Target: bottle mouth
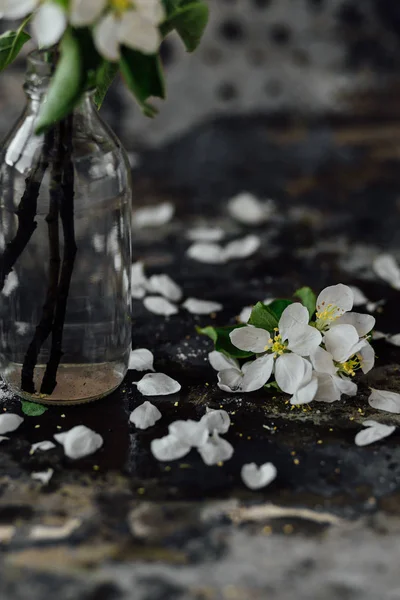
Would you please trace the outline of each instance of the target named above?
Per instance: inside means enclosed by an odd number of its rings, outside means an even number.
[[[46,50],[35,50],[30,53],[27,58],[27,66],[25,87],[26,91],[33,91],[42,92],[46,90],[54,73],[55,67],[58,58],[56,49],[50,49]]]

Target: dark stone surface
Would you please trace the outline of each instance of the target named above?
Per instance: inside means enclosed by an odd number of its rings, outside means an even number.
[[[105,400],[75,408],[50,408],[41,418],[26,418],[19,430],[0,446],[0,599],[110,600],[224,599],[231,600],[310,598],[365,600],[397,598],[400,468],[399,432],[365,449],[354,446],[354,435],[367,417],[398,424],[400,417],[374,411],[367,403],[369,385],[400,390],[399,349],[377,341],[377,369],[359,381],[359,396],[330,405],[318,404],[292,409],[283,399],[265,391],[247,395],[229,395],[216,388],[216,375],[206,362],[211,343],[195,333],[195,325],[234,323],[241,308],[269,296],[289,296],[301,285],[323,286],[340,281],[360,286],[371,300],[387,299],[382,312],[377,314],[377,329],[395,334],[399,330],[398,293],[374,278],[371,268],[372,257],[382,249],[394,251],[398,248],[398,195],[400,180],[397,158],[397,124],[385,128],[364,123],[328,122],[298,129],[284,121],[232,118],[206,125],[171,146],[144,154],[134,174],[137,205],[170,199],[178,206],[175,220],[164,228],[135,232],[135,253],[145,262],[148,274],[167,272],[183,287],[185,295],[220,301],[225,309],[215,317],[195,317],[183,311],[168,319],[148,313],[139,300],[134,302],[134,347],[148,347],[154,352],[156,369],[175,377],[183,384],[178,395],[154,400],[164,416],[154,428],[140,433],[128,423],[129,412],[143,400],[133,384],[138,375],[130,373],[121,389]],[[205,467],[196,451],[172,464],[156,462],[149,453],[150,439],[164,435],[172,419],[202,416],[206,406],[226,408],[233,422],[227,438],[236,447],[234,457],[222,466]],[[209,267],[186,258],[186,228],[202,221],[218,223],[227,231],[227,239],[253,231],[262,237],[261,250],[249,259]],[[29,455],[30,445],[82,422],[104,436],[105,446],[96,454],[78,462],[64,458],[62,449]],[[232,222],[226,215],[226,199],[244,189],[276,199],[277,213],[264,227],[246,228]],[[249,492],[240,481],[240,466],[252,462],[274,461],[279,473],[273,485],[259,492]],[[33,534],[37,525],[71,526],[70,532],[50,540]],[[47,488],[31,480],[29,474],[52,467],[56,472]],[[20,402],[4,392],[3,408],[20,413]],[[4,526],[16,527],[8,542]],[[272,515],[271,503],[283,510]]]

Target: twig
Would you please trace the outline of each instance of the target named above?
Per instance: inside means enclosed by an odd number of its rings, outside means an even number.
[[[60,209],[60,215],[62,224],[64,240],[64,250],[62,267],[58,289],[56,306],[52,334],[52,343],[50,356],[42,382],[41,393],[51,395],[57,384],[57,373],[62,356],[62,343],[68,297],[77,249],[75,238],[74,215],[74,169],[72,159],[73,116],[71,114],[61,125],[61,140],[64,155],[62,179],[62,199]]]
[[[48,226],[49,252],[49,283],[40,321],[36,328],[35,333],[26,353],[22,369],[21,380],[21,389],[29,393],[35,393],[34,376],[34,371],[38,358],[42,346],[50,334],[52,329],[55,309],[57,298],[57,290],[59,281],[60,265],[59,230],[59,210],[62,200],[62,151],[60,125],[58,126],[55,135],[55,147],[56,151],[51,175],[50,190],[50,199],[49,212],[46,218]]]

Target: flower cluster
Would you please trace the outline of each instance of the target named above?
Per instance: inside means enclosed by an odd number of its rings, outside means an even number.
[[[340,284],[323,289],[317,299],[310,288],[303,288],[296,293],[303,303],[284,300],[277,300],[268,305],[259,303],[253,308],[248,325],[217,329],[207,328],[201,331],[213,338],[217,349],[209,354],[210,363],[218,372],[218,386],[226,392],[250,392],[269,384],[290,395],[290,404],[299,405],[314,401],[332,402],[340,399],[342,394],[353,396],[357,394],[357,386],[352,379],[358,370],[367,373],[373,368],[375,356],[374,351],[369,342],[370,334],[375,324],[375,318],[371,315],[352,312],[354,297],[352,289],[345,285]],[[273,374],[274,381],[269,382]]]

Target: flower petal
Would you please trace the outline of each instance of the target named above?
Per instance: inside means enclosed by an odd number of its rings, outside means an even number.
[[[149,370],[154,372],[153,362],[154,364],[154,357],[151,351],[147,349],[142,348],[131,351],[129,359],[129,363],[128,370],[145,371]]]
[[[30,451],[30,454],[33,455],[37,450],[44,451],[48,451],[52,449],[56,448],[56,446],[53,442],[45,440],[43,441],[32,444]]]
[[[321,291],[317,299],[316,307],[318,312],[322,312],[329,307],[333,309],[331,317],[333,318],[341,316],[344,313],[352,309],[354,301],[354,296],[350,287],[343,284],[339,284],[332,286],[330,286]]]
[[[225,369],[219,372],[217,376],[218,378],[218,386],[222,391],[237,393],[235,392],[241,391],[241,385],[243,377],[243,373],[239,369],[235,368],[231,368],[229,369]]]
[[[231,421],[228,413],[224,410],[217,409],[219,410],[209,409],[207,406],[207,412],[201,419],[200,423],[204,423],[210,433],[214,433],[216,431],[222,434],[226,433],[229,429]]]
[[[202,300],[194,298],[188,298],[182,305],[187,311],[193,314],[202,315],[214,313],[223,310],[223,306],[219,303],[211,301]]]
[[[265,463],[259,467],[258,467],[256,463],[251,463],[243,466],[241,470],[241,476],[242,480],[249,489],[256,490],[267,486],[277,477],[277,468],[271,463]]]
[[[65,455],[72,459],[79,459],[94,453],[103,445],[103,437],[87,427],[83,425],[79,425],[74,427],[69,431],[54,435],[55,439],[64,446]]]
[[[151,276],[147,281],[146,286],[149,293],[155,294],[159,294],[170,300],[174,302],[179,302],[182,297],[182,290],[168,275],[164,274]]]
[[[361,289],[355,286],[349,286],[353,294],[353,298],[354,298],[353,302],[353,306],[359,306],[367,304],[369,301],[368,299],[362,291]]]
[[[261,201],[251,193],[243,192],[231,199],[228,203],[228,211],[232,218],[246,225],[258,225],[267,221],[275,210],[275,203],[271,200]]]
[[[133,224],[136,228],[153,227],[160,227],[170,222],[174,216],[175,210],[175,206],[169,202],[165,202],[155,206],[146,207],[136,210],[133,216]]]
[[[222,353],[214,350],[208,354],[208,358],[211,365],[216,371],[222,371],[228,369],[233,369],[231,368],[239,369],[239,363],[234,358],[228,357]]]
[[[374,367],[375,361],[375,352],[372,346],[368,343],[359,351],[358,356],[359,357],[362,371],[365,374],[369,372]]]
[[[224,462],[228,460],[232,457],[234,450],[231,444],[226,440],[222,438],[215,432],[213,436],[210,437],[206,444],[198,448],[198,450],[204,462],[209,466]]]
[[[31,478],[40,482],[44,485],[47,485],[51,479],[54,473],[54,469],[50,468],[46,471],[40,472],[32,472],[31,474]]]
[[[97,50],[103,57],[112,62],[116,62],[120,59],[119,42],[120,22],[113,13],[110,12],[104,17],[100,21],[94,28],[93,33],[93,39]],[[136,214],[133,219],[133,223],[135,224],[135,218]]]
[[[162,40],[160,32],[156,24],[152,23],[152,21],[142,16],[136,11],[126,11],[123,15],[120,22],[119,38],[120,42],[128,47],[146,54],[152,55],[158,52]]]
[[[238,316],[238,320],[240,323],[244,323],[246,324],[249,320],[252,312],[253,306],[247,306],[243,308]]]
[[[178,459],[184,457],[191,449],[191,445],[185,444],[174,436],[170,434],[162,438],[151,440],[151,452],[156,459],[160,461],[169,461]]]
[[[343,324],[353,325],[358,333],[359,337],[363,337],[369,333],[374,327],[376,320],[372,315],[350,312],[345,314],[333,323],[332,322],[332,327]]]
[[[70,23],[75,27],[82,27],[93,24],[101,15],[107,5],[107,0],[71,0],[70,15]]]
[[[149,296],[143,299],[143,303],[146,309],[155,314],[163,316],[171,316],[177,314],[178,310],[177,306],[172,303],[166,299],[160,296]]]
[[[224,238],[225,234],[224,230],[219,227],[197,227],[192,229],[187,232],[187,238],[193,241],[204,242],[216,242],[220,241]]]
[[[289,394],[295,394],[301,385],[306,370],[305,359],[295,354],[291,353],[292,354],[283,354],[276,359],[274,372],[276,381],[281,390]]]
[[[142,299],[145,295],[145,288],[147,284],[147,280],[144,271],[144,266],[142,262],[139,261],[134,263],[131,267],[131,280],[132,288],[131,290],[133,298]]]
[[[349,396],[356,396],[358,389],[356,384],[348,378],[343,376],[333,376],[332,380],[335,386],[339,391],[342,394]]]
[[[318,387],[317,392],[314,398],[315,401],[330,403],[341,399],[341,393],[335,384],[331,375],[327,373],[316,373],[318,381]]]
[[[316,328],[309,325],[307,325],[301,330],[296,330],[289,333],[289,339],[288,348],[293,352],[301,356],[310,356],[319,346],[322,340],[322,335]]]
[[[130,414],[129,421],[135,425],[139,429],[146,429],[153,426],[160,418],[161,420],[162,415],[158,408],[152,404],[148,401],[146,401],[139,406]]]
[[[247,258],[254,254],[259,248],[261,244],[261,240],[259,236],[253,235],[249,235],[245,237],[231,242],[227,244],[224,250],[223,255],[226,260],[236,259]]]
[[[32,20],[32,30],[40,48],[47,48],[59,42],[67,26],[67,15],[60,5],[52,2],[47,2],[39,7]]]
[[[149,21],[155,25],[159,25],[166,17],[165,11],[163,6],[161,0],[135,0],[134,4],[135,8],[140,14],[142,16],[149,20]]]
[[[388,412],[396,414],[400,414],[400,395],[399,393],[382,390],[372,389],[368,402],[369,402],[370,406],[378,410],[382,410]]]
[[[313,366],[316,371],[322,373],[327,373],[331,375],[335,374],[337,370],[334,364],[332,355],[321,347],[318,347],[314,353],[310,357]]]
[[[387,437],[392,434],[395,430],[397,426],[390,426],[386,425],[370,420],[363,423],[363,425],[367,428],[357,433],[355,437],[355,444],[358,446],[365,446],[380,440]]]
[[[24,420],[23,418],[16,414],[10,413],[0,414],[0,435],[2,435],[16,430],[21,425]]]
[[[392,255],[388,254],[382,254],[376,258],[373,262],[373,268],[376,274],[392,286],[395,290],[400,290],[400,269],[398,264],[396,260]]]
[[[177,420],[169,425],[169,433],[179,440],[182,443],[190,446],[191,447],[199,447],[204,445],[208,440],[209,436],[209,432],[205,422],[188,419],[189,420]]]
[[[299,389],[292,397],[290,401],[291,405],[301,405],[306,404],[314,400],[317,393],[318,387],[318,379],[316,373],[309,382],[301,387]]]
[[[9,297],[19,285],[19,282],[18,277],[15,271],[11,271],[6,278],[3,289],[2,290],[2,295]]]
[[[273,369],[274,361],[274,357],[271,355],[265,355],[246,365],[246,369],[243,368],[244,375],[241,382],[239,391],[248,392],[256,391],[264,386],[270,378]]]
[[[0,18],[11,19],[19,19],[25,17],[33,11],[37,7],[39,0],[0,0]]]
[[[233,330],[229,335],[231,341],[233,345],[241,350],[257,353],[263,353],[269,345],[270,335],[268,331],[260,328],[249,326],[244,327],[239,327]]]
[[[157,396],[174,394],[181,390],[181,385],[176,381],[167,375],[162,373],[152,373],[144,376],[137,384],[137,390],[145,396]]]
[[[357,331],[354,326],[345,324],[340,324],[327,331],[324,337],[324,341],[326,349],[332,356],[334,360],[340,363],[346,362],[353,354],[359,351],[366,342],[364,339],[359,342],[359,337]]]
[[[214,243],[196,243],[191,245],[187,251],[187,256],[193,259],[203,263],[210,264],[220,264],[226,262],[226,259],[223,248],[219,245]]]
[[[309,313],[306,307],[305,307],[300,303],[296,302],[288,306],[283,312],[279,321],[279,332],[284,342],[292,336],[299,336],[305,329],[309,321]]]
[[[0,442],[6,441],[10,439],[9,437],[4,436],[0,436]]]
[[[400,333],[392,335],[391,335],[388,337],[385,336],[385,334],[381,334],[387,339],[387,342],[395,346],[400,346]],[[373,335],[373,339],[379,339],[374,336]],[[374,332],[375,334],[378,332]]]

